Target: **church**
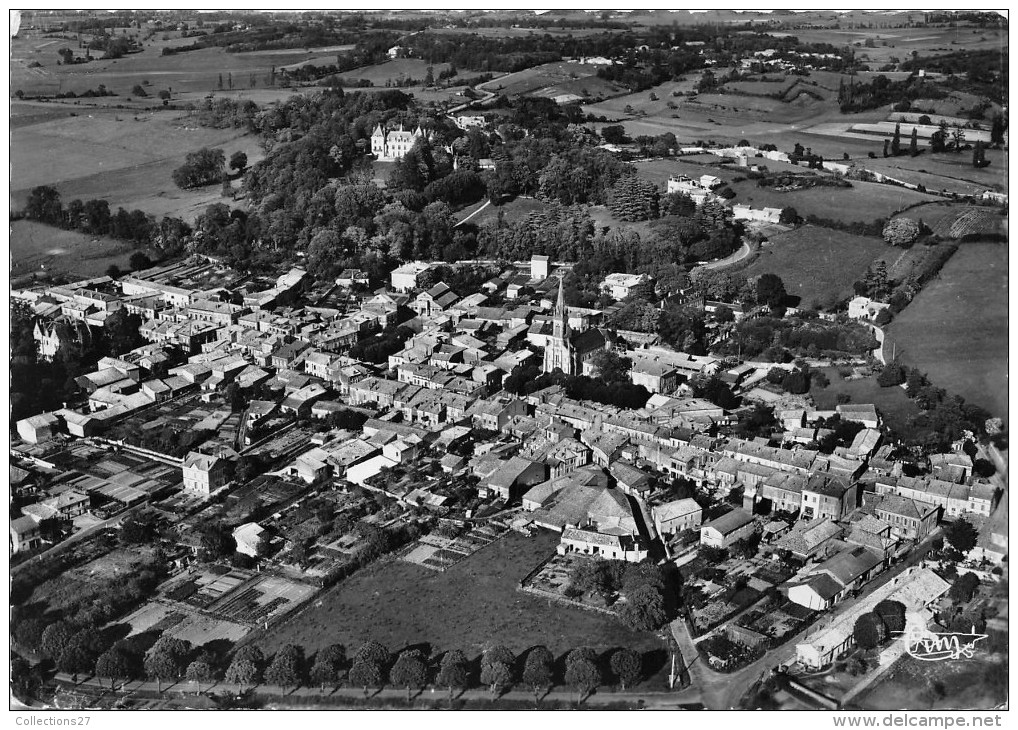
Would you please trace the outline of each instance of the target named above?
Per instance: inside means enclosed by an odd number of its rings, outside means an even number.
[[[610,340],[607,332],[599,328],[591,328],[579,333],[572,333],[569,324],[567,308],[564,301],[563,283],[560,277],[557,302],[554,310],[553,327],[553,334],[545,348],[543,370],[548,373],[558,369],[570,376],[582,375],[584,363],[593,358],[596,353],[610,348]]]
[[[417,140],[425,136],[420,126],[413,132],[405,131],[402,124],[398,130],[390,130],[387,134],[380,123],[375,129],[371,137],[371,151],[380,161],[390,161],[403,158],[413,147]]]

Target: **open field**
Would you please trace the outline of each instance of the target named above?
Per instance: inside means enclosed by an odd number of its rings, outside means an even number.
[[[131,253],[135,250],[130,244],[101,236],[92,236],[75,231],[69,231],[26,220],[20,220],[10,223],[10,238],[11,276],[46,272],[52,275],[57,273],[74,274],[84,277],[103,275],[110,265],[115,264],[126,271]]]
[[[501,77],[485,84],[484,89],[509,96],[525,94],[552,97],[562,94],[573,94],[583,97],[605,96],[622,92],[625,88],[596,77],[598,67],[593,65],[564,62],[556,62],[538,66]]]
[[[733,202],[747,204],[755,208],[772,207],[780,208],[793,207],[802,218],[811,215],[846,222],[870,222],[879,218],[888,218],[906,207],[920,203],[938,200],[939,198],[907,189],[878,183],[851,181],[852,188],[824,187],[779,192],[772,187],[760,187],[755,180],[748,179],[731,185],[737,196]]]
[[[109,110],[70,108],[60,117],[57,105],[28,104],[16,106],[22,115],[41,119],[38,123],[20,126],[12,130],[12,206],[22,206],[31,188],[43,184],[56,186],[65,203],[73,199],[104,198],[112,207],[140,208],[153,215],[173,214],[189,218],[220,197],[219,185],[192,191],[180,190],[172,181],[170,173],[184,161],[187,152],[203,147],[222,147],[228,159],[234,151],[245,151],[251,164],[258,162],[264,154],[255,137],[236,129],[221,130],[199,127],[179,112],[137,113]]]
[[[486,223],[496,221],[500,212],[502,213],[504,222],[513,222],[525,219],[530,213],[543,211],[548,207],[548,203],[534,198],[516,198],[511,201],[499,206],[490,205],[471,219],[469,223],[479,228]]]
[[[885,351],[895,342],[899,358],[927,373],[934,384],[988,409],[993,415],[1008,418],[1008,298],[1007,247],[1001,244],[964,243],[940,272],[888,327]]]
[[[948,203],[932,203],[913,208],[895,217],[906,217],[915,220],[922,220],[935,234],[944,238],[959,238],[966,235],[984,235],[1007,234],[1007,215],[1001,215],[1002,209],[977,206],[970,206]]]
[[[825,389],[812,388],[810,392],[819,409],[833,409],[837,404],[837,395],[848,394],[851,403],[860,404],[873,404],[886,423],[898,434],[907,435],[909,431],[908,419],[919,413],[918,407],[900,387],[882,387],[878,385],[874,376],[851,380],[843,378],[836,367],[822,369],[831,383]]]
[[[797,29],[789,33],[805,43],[828,43],[840,47],[847,45],[857,46],[856,51],[858,56],[869,63],[872,69],[890,61],[891,57],[905,58],[915,51],[924,56],[932,55],[931,51],[952,52],[963,50],[987,50],[998,49],[1007,43],[1006,32],[988,28],[977,29],[964,25],[955,28],[905,27],[866,29],[821,28],[813,29]],[[875,43],[873,48],[861,46],[869,38]]]
[[[364,569],[320,596],[314,603],[273,629],[270,635],[258,631],[251,640],[270,654],[288,642],[302,645],[309,656],[319,648],[337,642],[351,649],[368,640],[378,640],[393,651],[427,642],[432,654],[459,647],[472,658],[493,642],[503,643],[517,653],[537,644],[545,644],[557,655],[584,644],[602,650],[621,645],[644,651],[663,648],[662,641],[652,634],[632,632],[610,617],[561,606],[516,590],[520,580],[554,549],[560,536],[543,530],[528,538],[513,532],[441,573],[402,561],[386,560]]]
[[[987,682],[985,672],[995,666],[998,672],[1007,675],[1006,665],[994,665],[982,654],[977,654],[973,660],[928,662],[920,661],[906,655],[899,659],[890,672],[859,695],[849,704],[848,709],[859,709],[875,711],[898,710],[905,708],[922,708],[941,712],[962,708],[977,710],[998,707],[1007,700],[1006,681],[995,690]],[[929,687],[938,682],[941,688],[940,696],[929,694]]]
[[[58,48],[69,47],[78,53],[75,42],[61,39],[43,38],[37,31],[25,31],[11,42],[11,91],[22,90],[27,96],[46,95],[70,91],[80,93],[102,84],[122,97],[129,96],[132,86],[151,80],[153,90],[172,88],[173,92],[210,92],[218,89],[221,73],[224,86],[228,86],[231,74],[234,88],[264,88],[273,65],[277,68],[313,59],[326,60],[322,54],[339,52],[343,46],[234,53],[228,53],[219,46],[162,56],[163,48],[191,44],[194,38],[181,38],[178,31],[170,31],[168,40],[162,40],[162,31],[143,43],[143,50],[115,60],[98,59],[88,63],[58,66]],[[138,29],[128,29],[127,36],[138,36]],[[31,62],[41,63],[39,68],[27,68]]]
[[[1006,192],[1008,188],[1007,163],[1006,150],[986,149],[986,158],[990,165],[979,169],[972,167],[972,152],[936,154],[924,153],[914,158],[907,155],[895,157],[860,160],[860,166],[868,170],[879,172],[903,181],[922,185],[931,190],[944,189],[966,195],[977,195],[995,186]]]
[[[430,64],[423,60],[406,58],[391,60],[384,63],[375,65],[355,68],[340,74],[343,78],[354,79],[365,79],[370,81],[376,86],[385,87],[387,82],[392,82],[393,87],[399,81],[408,77],[422,82],[425,77],[428,66],[432,66],[436,79],[441,72],[448,69],[449,63]]]
[[[765,273],[774,273],[781,277],[789,294],[800,297],[802,305],[853,296],[853,283],[861,278],[871,263],[880,258],[892,263],[899,252],[880,240],[807,225],[788,233],[773,237],[744,272],[748,276],[756,276]]]

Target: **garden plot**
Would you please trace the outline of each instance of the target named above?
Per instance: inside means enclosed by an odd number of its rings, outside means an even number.
[[[469,532],[454,539],[433,534],[422,537],[415,546],[402,556],[402,560],[420,565],[436,571],[443,571],[465,559],[477,551],[491,543],[508,532],[508,528],[500,524],[474,528]]]

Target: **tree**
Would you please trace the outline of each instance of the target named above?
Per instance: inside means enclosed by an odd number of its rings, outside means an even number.
[[[257,682],[260,675],[259,667],[255,663],[248,659],[238,658],[234,658],[227,670],[225,676],[227,682],[240,685],[242,688],[246,686]]]
[[[979,578],[973,573],[968,572],[961,575],[956,578],[948,592],[949,597],[959,603],[968,603],[973,597],[980,584]]]
[[[346,663],[346,650],[341,644],[333,644],[322,649],[316,654],[314,663],[310,671],[310,681],[321,686],[322,693],[326,685],[339,683],[342,669]]]
[[[395,686],[405,687],[407,692],[407,702],[410,702],[412,688],[422,689],[427,681],[427,665],[420,651],[416,650],[406,650],[399,655],[390,673],[390,682]]]
[[[620,617],[625,624],[634,630],[641,631],[658,629],[666,620],[667,616],[663,596],[659,590],[649,585],[644,585],[631,592],[626,594],[626,601],[619,612]]]
[[[367,659],[362,660],[355,660],[349,672],[349,680],[353,685],[363,687],[365,697],[367,697],[369,688],[380,688],[383,683],[383,670],[381,666],[378,662]]]
[[[129,266],[134,271],[143,270],[152,267],[152,262],[148,255],[141,251],[137,251],[132,253],[129,260]]]
[[[642,665],[642,656],[637,652],[628,648],[620,648],[610,656],[610,668],[619,681],[622,690],[625,691],[627,686],[631,686],[640,680]]]
[[[139,97],[144,98],[149,95],[141,84],[137,84],[133,86],[131,91],[132,95]]]
[[[894,135],[891,142],[891,153],[893,156],[897,156],[901,154],[900,143],[901,145],[900,123],[896,123]]]
[[[565,674],[565,682],[578,692],[577,702],[580,703],[598,687],[601,681],[600,672],[595,662],[587,658],[579,658],[568,665]]]
[[[228,557],[236,551],[236,541],[233,537],[231,531],[223,525],[210,522],[202,526],[199,531],[201,546],[204,559],[209,560],[216,560]]]
[[[83,633],[79,633],[74,636],[61,653],[56,663],[57,668],[62,672],[72,675],[72,681],[76,681],[79,673],[86,672],[94,668],[97,657],[90,644],[90,635]]]
[[[275,655],[265,673],[265,678],[268,683],[279,685],[285,691],[287,687],[297,686],[301,683],[304,658],[303,648],[293,644],[288,644],[281,648]]]
[[[156,679],[157,683],[157,691],[161,692],[161,681],[166,680],[174,680],[180,678],[186,669],[188,657],[192,649],[190,642],[167,636],[162,636],[147,652],[144,661],[144,668],[147,675]]]
[[[58,620],[45,628],[41,635],[40,644],[41,653],[46,657],[56,661],[77,632],[69,623],[63,620]]]
[[[946,538],[954,548],[963,553],[967,553],[975,547],[978,537],[978,533],[974,526],[964,517],[959,517],[955,522],[948,527],[945,533]]]
[[[95,664],[95,673],[97,677],[110,679],[111,685],[111,690],[116,690],[116,680],[129,680],[135,678],[134,663],[129,655],[121,648],[113,647],[99,656]]]
[[[973,473],[978,477],[986,479],[992,476],[996,473],[996,467],[994,463],[984,458],[975,458],[973,461]]]
[[[31,654],[39,651],[43,633],[47,627],[45,620],[34,616],[18,620],[14,625],[12,635],[14,645],[20,650],[25,653]]]
[[[911,246],[919,236],[921,231],[917,222],[908,218],[898,218],[888,222],[883,229],[882,234],[883,238],[890,244],[898,247],[907,248]]]
[[[25,216],[30,219],[53,225],[59,225],[63,220],[63,210],[59,194],[56,189],[50,186],[37,186],[30,191],[25,208]]]
[[[993,115],[991,128],[990,141],[992,145],[998,146],[1003,144],[1004,140],[1005,125],[1003,115],[999,112]]]
[[[390,652],[385,646],[378,642],[374,641],[368,641],[359,647],[353,658],[353,662],[371,661],[383,667],[387,666],[390,660]]]
[[[457,649],[447,652],[443,657],[436,680],[437,685],[447,687],[449,691],[450,703],[455,691],[464,689],[468,686],[469,674],[468,659],[462,651]]]
[[[601,136],[605,143],[618,145],[627,142],[628,138],[622,125],[605,125],[600,132]]]
[[[640,221],[658,218],[660,194],[656,185],[636,175],[627,175],[622,177],[613,185],[608,194],[608,207],[613,216],[625,221]]]
[[[964,130],[960,125],[956,124],[951,131],[951,137],[954,143],[954,149],[956,153],[961,151],[961,148],[965,141],[965,134]]]
[[[882,387],[892,387],[905,382],[905,375],[904,370],[900,364],[896,362],[892,362],[885,365],[877,377],[877,384]]]
[[[201,694],[201,684],[212,681],[214,673],[212,667],[205,659],[197,659],[188,665],[185,675],[188,680],[196,684],[196,694]]]
[[[500,662],[495,662],[483,665],[481,673],[481,682],[489,687],[492,697],[497,697],[509,687],[513,681],[513,674],[510,665]]]
[[[906,608],[904,604],[898,601],[885,599],[879,602],[874,608],[874,613],[878,615],[890,633],[895,633],[904,631],[906,624]]]
[[[629,381],[629,373],[633,362],[628,358],[622,356],[613,350],[599,350],[591,359],[592,364],[597,368],[598,377],[607,383],[623,383]]]
[[[799,220],[799,216],[796,209],[793,207],[789,206],[782,209],[779,216],[779,223],[786,224],[795,225]]]
[[[853,635],[857,645],[861,648],[866,650],[875,648],[883,641],[886,636],[886,629],[879,616],[872,612],[869,612],[859,617],[856,621],[853,630]]]
[[[172,179],[177,186],[183,189],[197,188],[222,181],[225,168],[225,155],[222,149],[202,148],[186,155],[184,165],[174,170],[172,174]]]
[[[529,652],[523,668],[522,679],[523,684],[531,688],[534,693],[535,703],[538,702],[539,694],[545,692],[553,685],[553,668],[554,658],[550,651],[544,646],[536,646]]]
[[[977,141],[973,150],[973,159],[972,163],[974,168],[981,168],[986,166],[989,164],[986,160],[985,155],[985,147],[983,141]]]
[[[239,173],[244,171],[247,167],[248,159],[247,155],[241,151],[237,151],[232,154],[229,161],[230,168],[235,170]]]
[[[759,303],[766,304],[773,308],[781,306],[787,296],[785,287],[781,278],[772,273],[766,273],[757,278],[756,285],[756,298]]]
[[[918,143],[917,128],[914,126],[911,134],[909,151],[911,156],[916,156],[919,154]]]

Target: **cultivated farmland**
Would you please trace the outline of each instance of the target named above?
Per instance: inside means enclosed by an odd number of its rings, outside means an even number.
[[[1008,362],[1008,299],[1007,248],[1002,244],[972,243],[962,245],[944,267],[941,272],[890,325],[885,351],[895,342],[899,358],[927,373],[934,384],[990,410],[993,415],[1007,418]]]
[[[807,225],[793,231],[773,237],[745,272],[748,277],[773,272],[781,277],[789,294],[800,297],[802,306],[839,300],[853,296],[853,283],[862,277],[870,265],[880,258],[892,263],[899,252],[880,240]]]

